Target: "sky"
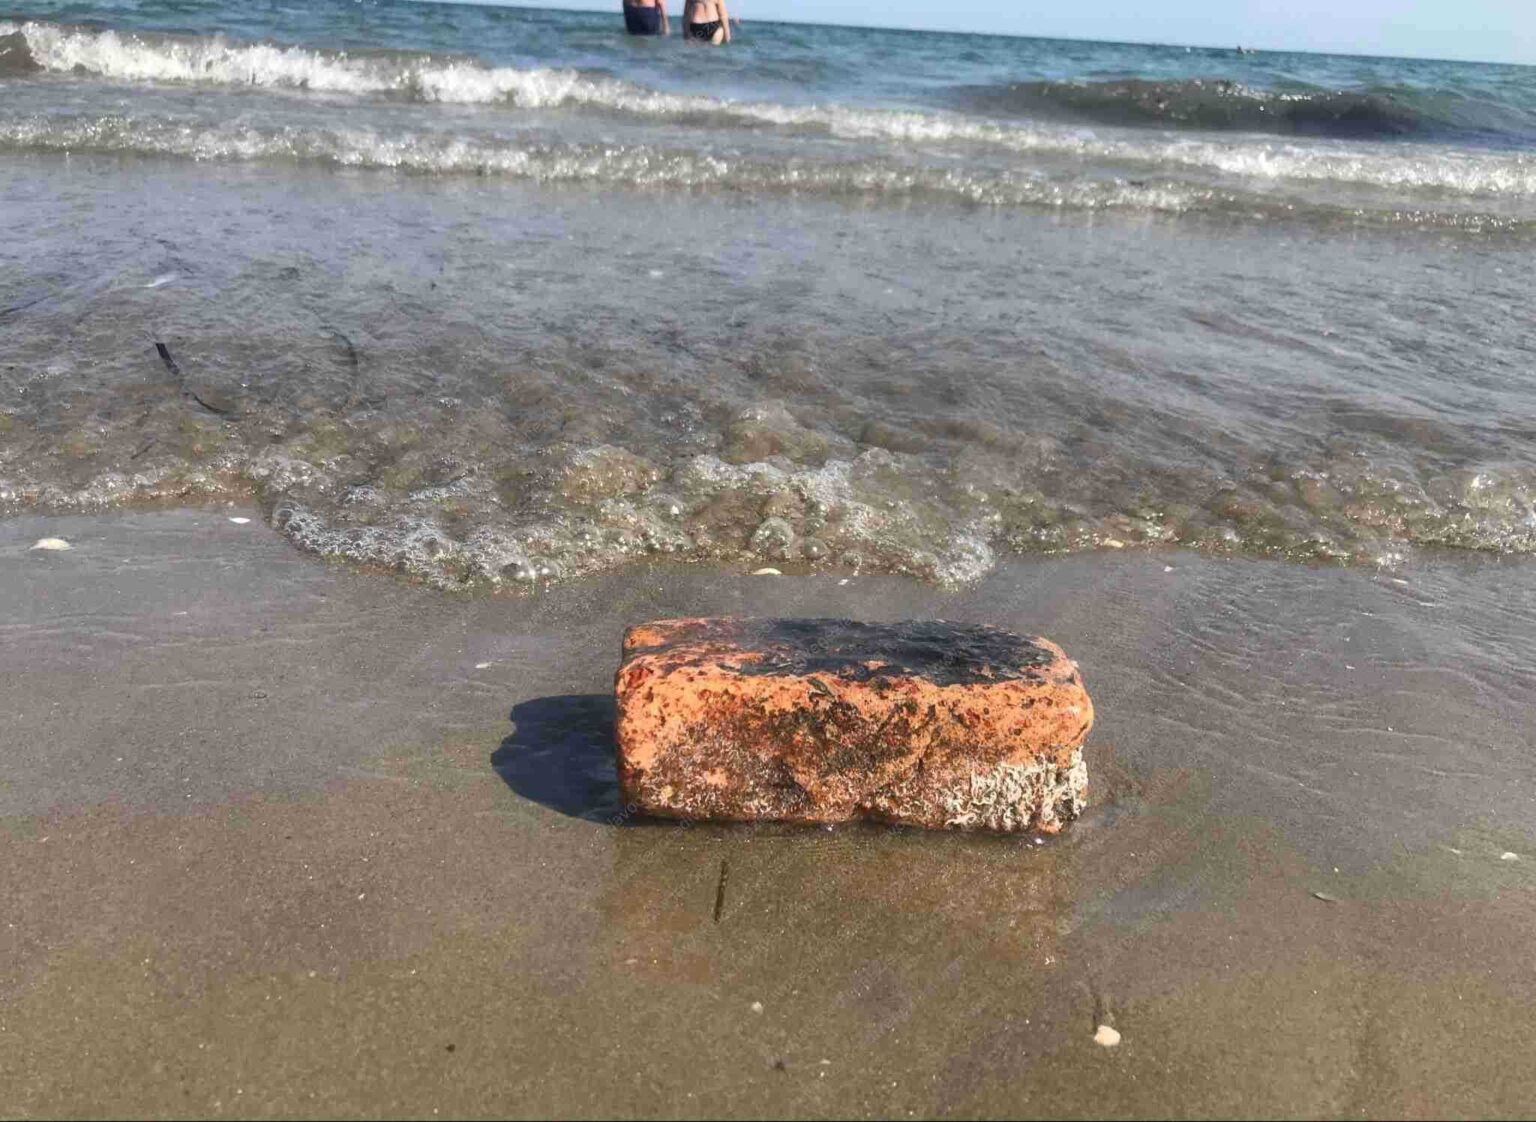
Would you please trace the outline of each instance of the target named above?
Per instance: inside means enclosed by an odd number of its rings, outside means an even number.
[[[1484,60],[1536,64],[1536,0],[727,0],[732,15],[740,18],[947,30],[968,30],[1021,35],[1194,45]],[[559,0],[527,3],[511,0],[518,6],[617,11],[619,0]],[[682,0],[668,0],[670,8],[681,9]]]

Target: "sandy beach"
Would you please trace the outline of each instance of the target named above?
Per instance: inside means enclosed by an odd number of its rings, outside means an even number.
[[[1137,551],[1008,563],[976,586],[950,593],[893,577],[763,576],[699,567],[643,567],[530,596],[456,597],[327,565],[295,551],[251,510],[223,507],[98,517],[14,518],[0,525],[0,700],[8,745],[0,763],[2,1116],[720,1116],[1300,1115],[1417,1117],[1522,1115],[1532,1100],[1529,935],[1536,908],[1530,731],[1536,683],[1527,564],[1446,560],[1393,574]],[[1081,663],[1100,716],[1088,750],[1093,810],[1050,842],[892,830],[613,824],[610,680],[625,622],[693,612],[980,619],[1055,638]],[[69,552],[29,550],[43,536],[65,537]],[[1100,1023],[1123,1034],[1115,1049],[1093,1042]]]

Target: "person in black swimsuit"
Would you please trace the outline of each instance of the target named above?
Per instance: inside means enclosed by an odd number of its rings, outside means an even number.
[[[685,41],[721,45],[731,41],[730,17],[724,0],[687,0],[684,12]]]
[[[642,36],[665,36],[669,34],[669,26],[664,0],[624,0],[622,7],[627,32],[631,35]]]

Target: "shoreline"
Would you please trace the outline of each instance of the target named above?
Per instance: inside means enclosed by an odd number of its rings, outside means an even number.
[[[1536,610],[1517,565],[1429,565],[1400,577],[1164,552],[1010,561],[973,587],[947,592],[888,577],[757,577],[696,566],[643,566],[520,598],[460,598],[315,563],[241,508],[0,521],[0,702],[11,733],[0,780],[7,961],[0,1066],[15,1074],[1,1115],[712,1115],[1521,1114],[1536,1085],[1523,1062],[1536,1034],[1525,1011],[1536,994],[1520,950],[1536,909],[1530,737],[1536,670],[1521,644]],[[1088,747],[1090,812],[1050,842],[884,829],[612,825],[611,682],[623,622],[704,612],[980,619],[1056,639],[1082,666],[1100,718]],[[45,535],[71,540],[69,553],[28,552]],[[1116,1049],[1093,1043],[1099,1022],[1123,1034]]]

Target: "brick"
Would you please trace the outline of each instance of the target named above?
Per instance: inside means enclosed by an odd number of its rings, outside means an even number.
[[[1081,750],[1094,714],[1076,665],[1048,639],[1024,639],[989,626],[927,621],[879,625],[837,619],[716,619],[661,620],[628,629],[616,681],[619,779],[627,807],[634,812],[671,818],[835,823],[862,818],[919,826],[1055,833],[1080,813],[1087,790]]]

